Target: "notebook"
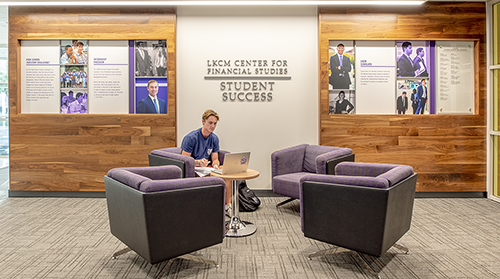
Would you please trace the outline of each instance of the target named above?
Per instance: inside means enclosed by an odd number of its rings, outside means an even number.
[[[242,152],[238,153],[233,153],[225,154],[223,168],[221,169],[214,170],[214,172],[224,175],[229,174],[233,174],[245,172],[247,171],[250,156],[250,152]]]

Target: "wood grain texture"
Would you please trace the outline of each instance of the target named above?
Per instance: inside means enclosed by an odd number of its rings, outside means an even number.
[[[486,192],[486,78],[487,74],[486,59],[486,9],[484,3],[440,2],[428,2],[418,7],[337,7],[321,8],[319,12],[320,68],[320,144],[353,148],[358,162],[371,162],[405,164],[413,166],[418,175],[417,192]],[[328,40],[475,40],[475,115],[329,115],[328,93]]]
[[[9,82],[10,124],[10,190],[17,191],[104,191],[103,177],[109,169],[119,167],[148,166],[148,152],[154,149],[176,146],[176,84],[175,80],[176,62],[175,56],[176,46],[176,17],[174,9],[162,8],[131,8],[97,7],[77,8],[9,7]],[[98,40],[117,40],[158,39],[167,40],[168,86],[168,115],[69,115],[47,114],[21,114],[20,105],[21,101],[20,40],[63,40],[65,39]]]

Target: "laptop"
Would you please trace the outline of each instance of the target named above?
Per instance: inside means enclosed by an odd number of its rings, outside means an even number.
[[[241,173],[247,171],[250,157],[250,152],[241,152],[239,153],[233,153],[225,154],[223,168],[221,169],[214,170],[214,172],[224,175],[231,174]]]

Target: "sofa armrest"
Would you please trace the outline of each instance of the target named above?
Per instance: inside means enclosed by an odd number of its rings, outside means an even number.
[[[335,168],[335,175],[358,176],[376,177],[400,165],[388,164],[369,163],[349,162],[340,162]]]
[[[145,181],[140,184],[139,190],[146,193],[165,191],[181,189],[186,189],[206,186],[215,185],[225,185],[225,181],[223,179],[216,177],[205,177],[201,178],[188,178],[182,179],[160,180],[149,180]]]
[[[391,186],[388,180],[382,177],[353,176],[337,175],[310,174],[303,177],[302,182],[308,181],[311,182],[315,182],[327,184],[334,184],[359,187],[387,188]]]
[[[183,170],[184,177],[195,177],[194,166],[195,168],[195,162],[194,158],[187,156],[175,153],[170,152],[166,149],[159,149],[151,151],[149,158],[150,166],[169,165],[175,165],[179,167]]]

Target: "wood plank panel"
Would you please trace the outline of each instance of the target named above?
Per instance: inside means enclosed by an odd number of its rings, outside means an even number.
[[[413,166],[418,175],[417,192],[486,192],[486,186],[486,62],[486,9],[484,3],[462,2],[428,2],[418,7],[322,7],[319,12],[320,75],[320,144],[352,148],[356,155],[356,161],[405,164]],[[475,115],[329,115],[328,93],[328,40],[475,40]]]
[[[148,153],[154,149],[176,146],[176,87],[175,80],[176,62],[175,58],[176,46],[176,17],[174,9],[164,8],[144,8],[90,7],[80,8],[28,7],[9,7],[9,92],[10,114],[10,191],[104,191],[103,177],[109,169],[117,167],[148,166]],[[101,40],[119,40],[158,39],[167,40],[168,86],[168,115],[69,115],[47,114],[20,114],[20,103],[21,98],[20,67],[20,40],[60,40],[62,39]]]

